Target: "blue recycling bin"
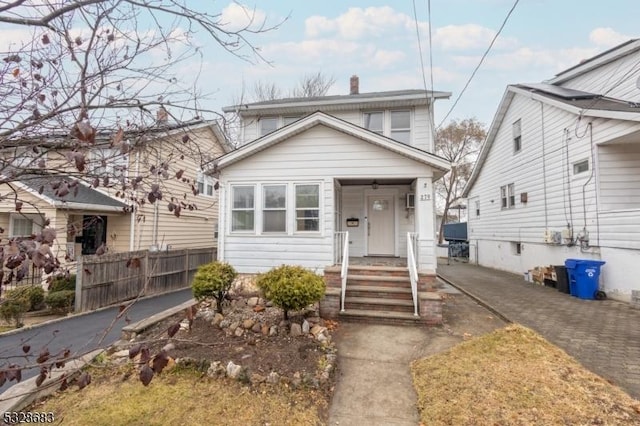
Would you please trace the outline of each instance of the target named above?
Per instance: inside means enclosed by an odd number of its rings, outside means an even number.
[[[571,295],[582,299],[595,300],[599,285],[600,267],[606,263],[605,261],[581,259],[566,259],[565,263],[569,280],[569,289]]]

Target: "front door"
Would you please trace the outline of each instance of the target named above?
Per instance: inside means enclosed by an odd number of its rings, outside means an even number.
[[[394,237],[395,231],[394,204],[394,195],[370,195],[368,198],[368,221],[367,225],[368,241],[368,254],[376,256],[394,256],[395,248],[395,241]]]
[[[97,250],[103,243],[106,244],[107,228],[107,216],[83,216],[83,223],[82,236],[79,237],[82,245],[82,255],[88,255],[95,254]]]

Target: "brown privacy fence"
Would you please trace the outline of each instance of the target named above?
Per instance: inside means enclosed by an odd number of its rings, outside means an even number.
[[[185,288],[190,286],[193,276],[200,265],[214,260],[218,257],[216,247],[207,248],[175,250],[163,252],[140,251],[109,254],[98,256],[82,256],[78,258],[77,267],[75,312],[88,311],[133,299],[140,294],[147,296]]]

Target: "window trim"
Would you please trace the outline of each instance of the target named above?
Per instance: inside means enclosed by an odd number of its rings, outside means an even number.
[[[111,178],[119,178],[121,177],[128,178],[130,157],[126,154],[122,154],[119,148],[115,148],[107,146],[100,146],[92,150],[90,156],[90,173],[99,177],[109,176]],[[102,166],[102,161],[106,158],[106,166]],[[124,169],[118,170],[115,168],[124,166]],[[119,164],[120,160],[123,164]]]
[[[386,115],[384,110],[373,110],[369,111],[364,111],[362,114],[362,127],[370,131],[381,135],[385,135],[385,115]],[[381,127],[379,131],[377,130],[372,129],[367,126],[367,121],[366,119],[367,115],[372,115],[374,114],[380,114],[381,118]]]
[[[389,110],[389,137],[395,141],[409,145],[411,145],[413,141],[413,127],[412,111],[409,109],[400,109],[396,110]],[[392,116],[393,118],[393,113],[399,113],[404,112],[408,113],[408,117],[409,127],[407,128],[395,128],[394,130]],[[409,137],[407,141],[403,141],[393,138],[393,131],[408,131]]]
[[[318,182],[294,182],[292,186],[293,186],[293,206],[293,222],[294,220],[293,233],[296,234],[317,234],[322,232],[322,212],[321,207],[322,201],[322,185]],[[297,193],[296,191],[298,186],[316,186],[318,189],[318,208],[312,208],[306,207],[302,208],[298,208],[297,203]],[[318,230],[299,230],[298,227],[298,214],[297,214],[299,210],[318,210]]]
[[[42,229],[42,224],[44,222],[44,218],[41,214],[27,213],[10,213],[9,222],[8,238],[24,238],[29,237]],[[30,234],[26,235],[15,235],[15,220],[30,220],[31,222],[32,230]],[[42,220],[41,223],[37,223],[36,220]]]
[[[501,186],[500,189],[501,210],[505,210],[510,209],[515,207],[515,187],[514,183],[509,183],[509,184]]]
[[[480,200],[476,200],[474,201],[475,213],[476,213],[475,215],[476,217],[480,217],[480,212],[481,214],[480,207]]]
[[[257,228],[256,217],[256,185],[252,184],[245,184],[240,183],[236,184],[230,184],[230,206],[229,227],[230,233],[237,234],[254,234]],[[234,208],[234,189],[239,187],[249,187],[253,189],[253,206],[250,208]],[[253,225],[252,229],[233,229],[233,211],[249,211],[253,212]]]
[[[578,161],[573,162],[572,165],[573,174],[574,176],[579,177],[584,176],[583,173],[588,172],[590,169],[590,163],[588,158],[585,158]],[[586,169],[579,171],[576,172],[576,169],[581,165],[585,164],[586,162]]]
[[[518,153],[522,151],[522,129],[521,118],[512,123],[512,136],[514,153]]]
[[[260,223],[261,234],[270,234],[268,235],[276,234],[288,234],[288,228],[289,230],[288,221],[288,204],[289,206],[288,198],[288,187],[287,183],[263,183],[260,185],[261,189],[261,225]],[[268,187],[284,187],[285,203],[284,208],[268,208],[265,204],[266,200],[265,193],[265,189]],[[285,214],[284,231],[266,231],[265,228],[264,212],[271,212],[273,211],[283,211]]]
[[[260,117],[258,120],[258,131],[259,137],[262,137],[272,133],[276,131],[280,126],[280,120],[278,116],[263,116],[265,117]],[[266,121],[275,121],[275,128],[267,133],[263,132],[262,124]]]
[[[199,195],[207,197],[212,198],[216,197],[217,191],[215,188],[215,179],[212,177],[205,174],[202,170],[198,170],[196,176],[196,188]],[[210,187],[212,192],[211,194],[207,194],[208,187]],[[203,187],[203,191],[200,191],[200,183]]]

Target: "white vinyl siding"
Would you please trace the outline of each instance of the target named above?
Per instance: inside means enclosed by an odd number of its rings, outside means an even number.
[[[427,106],[417,106],[411,108],[387,110],[377,110],[365,111],[365,113],[375,113],[390,116],[390,112],[399,111],[410,111],[411,120],[410,139],[409,144],[425,151],[433,152],[432,129],[432,124]],[[256,139],[262,135],[260,131],[260,119],[253,117],[248,117],[243,120],[242,127],[242,140],[240,144],[243,145]],[[334,111],[328,112],[330,115],[361,127],[367,128],[365,121],[365,116],[362,111],[355,109],[356,110]],[[306,113],[299,116],[285,115],[277,117],[276,129],[309,114]],[[383,133],[384,127],[384,123],[382,128],[378,128],[378,132]],[[389,130],[390,123],[386,125]],[[386,119],[382,117],[383,122]],[[388,130],[387,135],[390,134]]]
[[[231,232],[225,235],[221,252],[225,261],[232,263],[237,269],[245,273],[262,272],[283,263],[301,265],[309,268],[320,269],[333,263],[333,233],[335,229],[335,204],[334,179],[351,179],[375,177],[379,179],[413,179],[418,176],[431,177],[431,171],[428,166],[402,156],[396,155],[385,149],[329,128],[319,125],[222,169],[220,178],[225,185],[258,184],[276,184],[287,182],[292,189],[294,184],[319,184],[319,232],[298,232],[288,229],[288,235],[243,235]],[[290,206],[294,199],[293,191],[288,199]],[[344,187],[345,193],[350,188]]]
[[[606,211],[632,209],[640,209],[640,136],[637,143],[614,145],[604,145],[598,147],[600,204],[600,211]],[[639,217],[638,224],[640,224],[640,212],[638,212]]]

